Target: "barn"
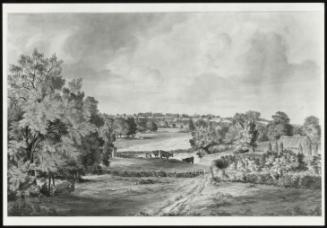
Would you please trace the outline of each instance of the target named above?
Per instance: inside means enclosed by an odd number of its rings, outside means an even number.
[[[286,150],[284,149],[290,150],[296,153],[300,153],[305,155],[308,156],[315,155],[319,153],[318,145],[313,144],[308,136],[294,135],[296,136],[281,136],[279,140],[275,144],[275,146],[273,146],[274,150],[279,151]]]

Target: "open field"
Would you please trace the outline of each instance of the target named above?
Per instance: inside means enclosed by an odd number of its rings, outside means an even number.
[[[46,215],[44,211],[50,211],[52,215],[67,216],[128,216],[136,215],[145,216],[149,215],[160,216],[170,215],[213,216],[247,216],[256,215],[260,216],[295,215],[320,215],[321,193],[319,189],[297,189],[255,184],[223,182],[219,183],[213,182],[207,172],[205,174],[190,178],[154,177],[125,177],[107,174],[103,175],[85,176],[83,182],[76,184],[74,192],[68,195],[61,195],[54,197],[29,198],[34,210],[28,209],[30,215]],[[117,158],[112,161],[112,169],[127,170],[132,170],[136,172],[160,170],[181,172],[187,172],[208,167],[205,163],[192,165],[175,160],[147,159],[129,159]]]
[[[293,189],[261,185],[254,185],[242,183],[221,183],[217,186],[209,181],[208,177],[184,178],[143,178],[119,177],[108,175],[86,177],[86,181],[77,185],[75,191],[70,195],[63,195],[55,197],[45,198],[35,198],[31,200],[34,204],[43,209],[54,211],[54,215],[65,216],[111,216],[146,215],[179,215],[226,216],[247,216],[256,215],[260,216],[295,215],[319,215],[321,203],[320,200],[320,191],[316,190],[302,189]],[[34,215],[38,215],[37,211]]]
[[[138,133],[134,139],[130,139],[120,138],[115,142],[118,152],[131,151],[139,151],[146,152],[144,151],[163,150],[167,150],[165,151],[180,149],[189,149],[190,147],[189,140],[191,137],[190,133],[180,132],[179,129],[169,128],[159,128],[157,132],[151,133]]]

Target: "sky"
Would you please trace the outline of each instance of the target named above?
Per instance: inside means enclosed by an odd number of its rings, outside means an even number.
[[[8,63],[15,64],[20,54],[30,54],[36,48],[47,55],[55,54],[64,61],[63,74],[66,79],[82,78],[85,93],[96,98],[99,102],[100,111],[112,114],[121,113],[153,112],[199,114],[213,114],[226,117],[238,112],[253,110],[259,111],[263,117],[270,119],[272,115],[278,111],[285,111],[293,123],[303,123],[305,116],[314,115],[323,118],[323,96],[322,92],[323,80],[323,17],[321,13],[307,11],[255,12],[248,12],[166,13],[92,13],[9,14],[7,39]]]

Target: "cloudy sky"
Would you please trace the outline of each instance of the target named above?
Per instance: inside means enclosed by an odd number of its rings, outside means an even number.
[[[315,12],[286,12],[222,12],[200,13],[110,13],[100,14],[74,13],[56,14],[10,14],[8,18],[8,63],[15,63],[20,54],[30,54],[35,47],[48,55],[55,53],[59,58],[64,60],[64,75],[67,79],[83,77],[83,87],[87,95],[95,97],[99,102],[100,111],[109,113],[166,112],[197,114],[210,113],[228,117],[237,112],[244,112],[248,110],[256,110],[261,112],[263,117],[269,118],[277,111],[284,111],[289,115],[293,123],[302,123],[305,117],[309,115],[321,116],[322,99],[321,88],[322,84],[323,48],[322,14]]]

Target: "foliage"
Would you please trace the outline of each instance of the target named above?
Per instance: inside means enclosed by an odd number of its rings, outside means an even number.
[[[289,187],[321,188],[321,157],[317,156],[306,159],[301,155],[288,150],[284,150],[283,153],[268,152],[260,155],[251,154],[245,155],[234,155],[224,156],[223,159],[228,159],[230,164],[226,171],[230,181],[238,181],[262,184],[274,184]]]
[[[248,111],[246,114],[242,114],[236,113],[233,118],[233,124],[239,127],[240,128],[238,144],[238,147],[243,148],[245,147],[248,148],[250,147],[254,151],[257,145],[256,143],[258,136],[258,131],[256,128],[256,120],[260,117],[260,113],[252,111]]]
[[[306,118],[303,126],[303,130],[304,134],[308,136],[312,142],[317,144],[320,143],[321,133],[321,128],[319,124],[319,120],[317,117],[313,116],[310,116]]]
[[[150,120],[149,119],[146,123],[146,129],[150,131],[157,131],[158,129],[157,125],[154,121]]]
[[[236,113],[231,120],[231,123],[226,123],[222,122],[216,123],[217,122],[206,121],[202,119],[197,120],[194,125],[195,129],[192,133],[192,138],[190,141],[191,146],[195,149],[204,149],[208,152],[212,151],[212,149],[209,150],[210,147],[215,147],[220,144],[235,144],[240,147],[250,147],[254,150],[256,146],[256,142],[259,135],[256,125],[256,121],[258,121],[261,113],[254,111],[249,111],[245,113]]]
[[[195,126],[193,120],[191,119],[189,119],[188,124],[188,130],[190,131],[194,131],[195,130]]]
[[[277,140],[283,135],[289,136],[292,135],[293,129],[292,125],[288,123],[290,122],[290,120],[288,116],[283,112],[278,111],[275,115],[272,116],[272,120],[273,119],[267,126],[268,130],[267,137],[268,135],[269,140]]]
[[[128,126],[129,124],[129,129],[127,133],[128,136],[132,136],[136,134],[137,129],[137,125],[134,118],[132,117],[128,117],[127,120]]]
[[[136,122],[137,126],[137,130],[140,132],[142,132],[146,131],[147,128],[146,127],[147,119],[145,118],[139,118]]]
[[[126,136],[128,134],[129,130],[129,125],[127,121],[123,118],[121,117],[114,119],[114,129],[116,133],[119,137]]]
[[[8,112],[10,116],[8,120],[8,188],[11,193],[22,191],[35,182],[36,175],[48,175],[50,188],[50,178],[54,180],[55,176],[65,173],[71,175],[91,165],[96,165],[103,162],[104,143],[112,145],[113,137],[101,138],[108,135],[98,132],[105,123],[97,108],[97,101],[92,97],[85,97],[82,87],[82,79],[73,79],[65,85],[65,81],[62,75],[62,62],[55,55],[49,58],[35,50],[31,56],[21,55],[17,65],[10,66],[8,96]]]
[[[258,131],[258,140],[259,142],[263,142],[268,140],[268,135],[267,137],[268,132],[267,127],[265,125],[257,123],[256,128]]]
[[[109,159],[112,155],[112,153],[114,149],[114,144],[113,144],[116,139],[116,134],[115,136],[114,128],[113,123],[114,125],[114,120],[106,115],[104,115],[104,124],[99,130],[100,135],[101,137],[104,141],[103,150],[102,161],[105,166],[109,166]]]

